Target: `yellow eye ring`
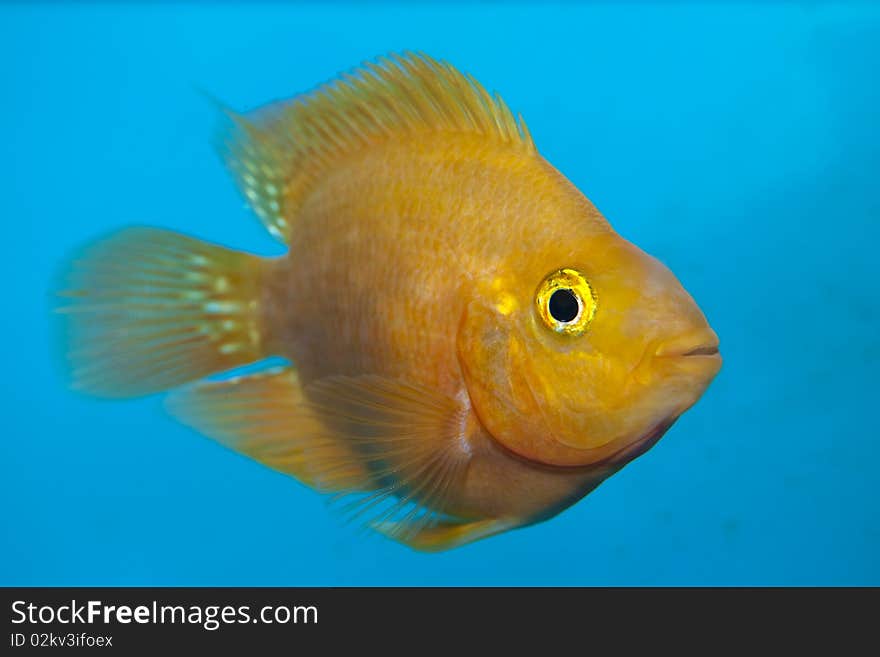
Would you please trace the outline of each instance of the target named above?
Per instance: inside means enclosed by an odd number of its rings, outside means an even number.
[[[547,276],[539,286],[535,299],[538,314],[546,326],[555,332],[571,336],[578,336],[585,332],[593,320],[597,306],[597,298],[593,289],[585,278],[576,270],[565,268],[556,271]]]

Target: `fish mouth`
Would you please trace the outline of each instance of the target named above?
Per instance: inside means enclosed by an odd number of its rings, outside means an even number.
[[[694,348],[682,354],[683,357],[696,356],[706,356],[719,354],[718,345],[703,345]]]
[[[720,358],[719,349],[719,340],[713,329],[705,328],[688,332],[675,337],[660,344],[655,351],[654,356],[664,358]]]

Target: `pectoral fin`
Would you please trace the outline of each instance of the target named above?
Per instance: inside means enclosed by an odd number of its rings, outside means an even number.
[[[376,488],[369,494],[355,498],[349,507],[355,516],[368,516],[367,525],[378,529],[387,536],[408,543],[423,532],[445,521],[443,510],[456,487],[460,486],[471,455],[464,434],[467,409],[456,400],[420,385],[376,376],[332,377],[319,380],[306,388],[311,408],[340,442],[354,447],[348,453],[370,472]],[[345,459],[324,460],[314,464],[330,470],[347,467]]]
[[[170,411],[184,423],[227,446],[320,491],[348,496],[348,510],[356,517],[365,516],[367,525],[418,550],[442,550],[501,531],[508,526],[494,520],[473,522],[449,516],[444,510],[452,493],[462,482],[471,455],[465,434],[467,410],[459,401],[418,385],[376,376],[323,378],[303,388],[293,368],[285,367],[235,379],[194,384],[171,395],[168,404]]]

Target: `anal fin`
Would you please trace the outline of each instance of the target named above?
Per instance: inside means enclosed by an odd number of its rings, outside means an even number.
[[[367,470],[347,451],[347,446],[333,440],[305,404],[296,371],[290,367],[281,367],[254,374],[221,381],[197,383],[173,393],[167,400],[167,408],[178,420],[231,449],[247,456],[275,470],[294,477],[303,483],[323,492],[363,490],[371,486]],[[314,463],[343,463],[343,467],[316,469]]]
[[[225,445],[322,492],[344,496],[353,517],[363,517],[366,526],[415,549],[429,551],[449,549],[508,529],[515,524],[503,519],[460,518],[450,513],[450,501],[463,483],[471,456],[464,433],[466,413],[460,402],[422,386],[377,376],[327,377],[302,387],[294,368],[283,367],[248,376],[221,381],[194,384],[171,395],[168,408],[179,420]]]

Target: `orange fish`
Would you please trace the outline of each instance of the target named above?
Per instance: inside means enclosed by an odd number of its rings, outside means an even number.
[[[282,258],[262,258],[156,228],[127,228],[87,248],[69,267],[64,312],[72,386],[101,397],[132,397],[179,387],[169,398],[169,408],[178,419],[221,443],[322,492],[345,496],[370,527],[420,550],[441,550],[550,518],[578,500],[654,443],[702,394],[721,367],[717,338],[692,298],[665,266],[616,234],[592,203],[540,155],[523,121],[472,78],[424,55],[408,54],[371,63],[307,94],[242,115],[225,110],[224,157],[242,191],[268,230],[290,249]],[[290,363],[254,374],[209,381],[198,379],[275,355]]]

